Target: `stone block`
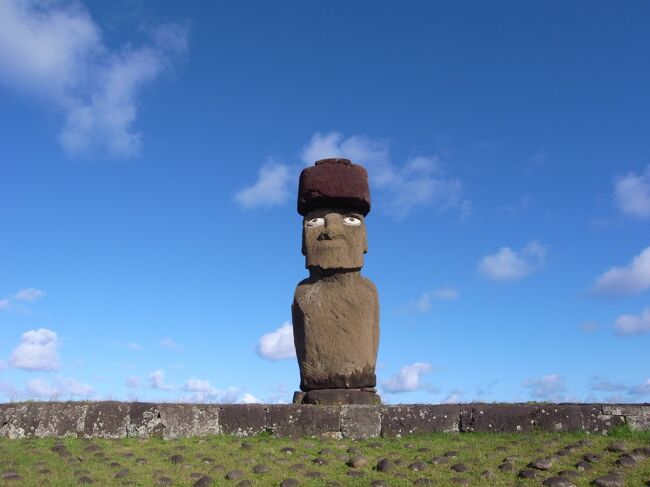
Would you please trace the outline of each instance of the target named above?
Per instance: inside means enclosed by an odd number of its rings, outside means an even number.
[[[267,407],[266,420],[266,429],[277,436],[288,437],[320,436],[335,437],[340,436],[341,424],[341,408],[336,406],[293,405],[271,405]]]
[[[411,434],[434,432],[459,432],[460,405],[402,405],[398,406],[385,406],[381,408],[381,436],[401,436]]]
[[[537,415],[538,405],[516,404],[497,404],[473,403],[471,404],[464,404],[460,406],[461,411],[460,416],[460,431],[465,432],[529,432],[535,430],[535,418]]]
[[[219,421],[221,410],[218,405],[208,404],[161,404],[159,407],[162,426],[162,436],[166,439],[171,439],[210,435],[220,433],[220,421]],[[160,427],[152,420],[151,425],[155,428]]]
[[[88,438],[90,437],[109,438],[113,439],[118,438],[123,438],[127,436],[128,426],[130,422],[129,414],[130,404],[114,401],[107,401],[103,402],[88,403],[84,425],[83,436]]]
[[[343,438],[358,439],[365,439],[379,437],[381,433],[382,418],[381,415],[381,408],[377,406],[353,405],[347,405],[341,407],[341,433]]]
[[[261,404],[225,404],[220,406],[219,419],[220,429],[222,433],[242,437],[255,435],[266,431],[266,413],[265,406]]]

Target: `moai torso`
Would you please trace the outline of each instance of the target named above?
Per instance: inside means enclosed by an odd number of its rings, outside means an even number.
[[[303,217],[303,241],[302,250],[311,276],[301,282],[296,289],[292,306],[294,339],[301,376],[300,388],[307,393],[302,401],[321,403],[376,403],[380,397],[373,393],[376,382],[375,370],[379,338],[379,308],[377,292],[374,284],[360,274],[367,248],[365,217],[370,208],[367,174],[363,168],[344,159],[330,159],[317,162],[315,166],[305,169],[300,178],[298,210]]]

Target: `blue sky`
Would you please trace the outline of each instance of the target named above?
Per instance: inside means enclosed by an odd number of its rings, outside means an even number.
[[[295,206],[299,170],[327,155],[348,157],[369,169],[373,207],[367,219],[369,249],[363,273],[378,285],[382,313],[377,385],[385,403],[549,400],[647,402],[650,396],[650,135],[650,4],[646,2],[409,2],[290,2],[36,1],[0,0],[0,209],[0,399],[88,399],[289,402],[300,381],[288,324],[295,285],[307,275],[300,250],[301,222]]]

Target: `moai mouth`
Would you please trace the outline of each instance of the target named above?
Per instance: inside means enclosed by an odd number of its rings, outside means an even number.
[[[310,275],[296,287],[292,309],[294,339],[300,371],[302,393],[295,394],[295,402],[319,404],[375,404],[381,401],[375,393],[376,378],[375,372],[379,338],[379,310],[377,292],[373,283],[359,274],[368,248],[365,217],[370,210],[370,198],[366,170],[346,159],[325,159],[301,172],[298,199],[298,211],[303,216],[302,249]]]

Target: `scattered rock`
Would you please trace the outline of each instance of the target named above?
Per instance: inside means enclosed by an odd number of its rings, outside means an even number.
[[[82,476],[76,481],[80,484],[93,484],[93,479],[87,476]]]
[[[576,487],[569,478],[562,476],[553,476],[543,481],[542,484],[547,487]]]
[[[249,450],[253,448],[253,444],[249,442],[245,441],[241,443],[241,448],[244,449]]]
[[[461,463],[457,464],[455,464],[450,467],[451,469],[452,470],[459,473],[465,472],[469,469],[468,468],[465,464]]]
[[[417,449],[417,451],[421,453],[426,453],[430,452],[430,448],[424,447],[422,447]]]
[[[623,478],[619,475],[615,474],[610,474],[601,476],[593,480],[592,484],[599,487],[624,487],[624,482]]]
[[[241,478],[245,474],[240,470],[235,469],[237,470],[232,470],[227,473],[225,477],[228,480],[236,480]]]
[[[354,468],[362,468],[368,465],[368,460],[364,457],[360,455],[358,455],[353,457],[349,460],[348,465]]]
[[[1,475],[3,480],[12,481],[19,481],[23,479],[21,475],[16,472],[12,471],[7,471],[9,472],[5,472]]]
[[[387,487],[387,483],[383,480],[375,480],[371,482],[370,486],[373,487]]]
[[[312,463],[313,463],[320,466],[322,465],[326,465],[328,463],[327,460],[321,457],[318,457],[314,459],[313,458]]]
[[[212,482],[212,478],[204,475],[199,478],[193,483],[193,487],[208,487]]]
[[[650,457],[650,447],[639,447],[641,448],[636,448],[632,450],[633,453],[639,455],[641,455],[645,457]]]
[[[323,474],[321,472],[315,471],[309,471],[305,473],[305,477],[312,478],[312,479],[321,478],[323,477]]]
[[[433,485],[433,481],[431,479],[427,478],[417,478],[413,483],[414,486],[429,486]]]
[[[320,450],[319,454],[322,455],[331,455],[335,453],[332,449],[328,448],[324,448]]]
[[[252,471],[256,474],[265,474],[269,472],[270,470],[268,466],[264,464],[258,464],[253,467]]]
[[[608,445],[605,449],[610,452],[617,453],[622,453],[627,451],[627,449],[623,443],[621,442],[613,442]]]
[[[457,457],[458,455],[458,451],[449,451],[443,454],[445,455],[443,456],[448,457]]]
[[[490,470],[485,470],[479,475],[484,478],[490,479],[495,477],[495,473]]]
[[[514,468],[513,464],[509,462],[505,462],[501,464],[497,467],[497,468],[502,471],[508,472],[513,470]]]
[[[627,454],[623,454],[615,461],[615,465],[618,467],[628,467],[633,466],[637,464],[637,459],[635,458],[631,455]]]
[[[108,464],[108,467],[113,468],[120,468],[121,466],[121,464],[117,462],[113,461]]]
[[[518,477],[520,478],[527,479],[531,479],[536,477],[537,475],[537,470],[531,469],[524,469],[520,471],[519,470]]]
[[[244,479],[236,484],[237,486],[238,487],[252,487],[253,485],[252,481],[247,479]]]
[[[185,461],[185,457],[184,459],[183,455],[177,454],[170,456],[170,462],[173,464],[177,464],[181,463]]]
[[[347,475],[350,477],[357,478],[363,477],[364,475],[365,474],[361,471],[355,470],[348,470],[346,474]]]
[[[158,486],[162,487],[166,487],[171,486],[173,482],[172,479],[166,476],[162,476],[157,479],[156,484]]]
[[[301,471],[305,469],[306,467],[306,465],[302,463],[295,463],[297,464],[292,464],[289,468],[290,470],[295,471]]]
[[[376,466],[376,470],[382,472],[388,472],[392,470],[393,469],[393,465],[391,461],[385,458],[384,458],[380,460],[379,461]]]
[[[426,469],[426,464],[420,461],[416,461],[408,465],[408,469],[414,471],[422,471]]]
[[[120,479],[125,477],[129,475],[129,469],[127,469],[126,468],[118,471],[114,476],[115,479]]]
[[[282,480],[280,484],[280,487],[295,487],[299,486],[299,482],[296,479],[292,478],[288,478],[283,480]]]
[[[591,453],[586,453],[588,454],[583,455],[583,459],[588,462],[591,463],[597,463],[601,458],[599,455]]]
[[[281,452],[286,454],[290,455],[294,453],[295,453],[295,449],[291,447],[285,447],[281,449]]]
[[[580,460],[576,465],[576,468],[581,471],[584,471],[592,469],[593,467],[590,463],[584,460]]]
[[[461,485],[469,485],[470,482],[469,479],[458,477],[454,477],[450,479],[452,484]]]
[[[436,456],[431,459],[431,463],[434,464],[443,464],[448,462],[449,461],[449,457],[441,456]]]
[[[537,459],[529,463],[528,466],[529,467],[533,468],[538,470],[547,471],[551,469],[554,463],[554,461],[547,457],[543,458]]]

